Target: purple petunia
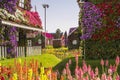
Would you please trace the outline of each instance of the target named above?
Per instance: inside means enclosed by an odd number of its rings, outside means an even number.
[[[82,20],[83,26],[82,31],[83,29],[83,35],[79,38],[83,39],[87,40],[85,39],[90,39],[92,35],[95,31],[96,29],[100,29],[102,24],[102,13],[99,8],[98,8],[93,4],[89,2],[85,2],[83,6],[83,13]]]

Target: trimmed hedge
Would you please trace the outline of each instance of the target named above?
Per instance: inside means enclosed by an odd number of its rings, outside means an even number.
[[[120,40],[113,40],[106,42],[105,40],[103,41],[98,41],[90,40],[86,40],[85,43],[85,48],[86,58],[91,59],[101,59],[101,58],[106,59],[115,58],[118,54],[120,57]]]

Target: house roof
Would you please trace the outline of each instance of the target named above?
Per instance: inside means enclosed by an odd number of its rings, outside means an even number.
[[[69,32],[68,36],[70,36],[77,28],[78,27],[73,27],[69,29]]]
[[[53,39],[54,38],[52,34],[50,33],[49,33],[45,32],[47,33],[43,32],[42,35],[47,37],[49,39]]]
[[[3,9],[0,8],[0,20],[2,20],[6,23],[7,23],[7,26],[9,21],[9,26],[11,22],[11,24],[14,23],[14,24],[10,26],[13,26],[15,24],[18,26],[23,25],[27,26],[28,29],[30,27],[32,31],[32,29],[35,30],[32,28],[42,29],[42,24],[39,14],[36,12],[29,11],[25,10],[17,9],[15,13],[16,14],[10,14],[7,10]],[[24,27],[22,26],[19,28]],[[5,22],[6,20],[7,22]]]
[[[56,37],[56,33],[49,33],[52,34],[54,39],[58,39]],[[61,31],[60,35],[60,39],[63,35],[63,34]]]

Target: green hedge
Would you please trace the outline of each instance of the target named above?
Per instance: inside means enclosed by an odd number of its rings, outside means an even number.
[[[85,48],[86,58],[90,59],[88,58],[93,59],[101,59],[101,58],[105,59],[114,58],[118,55],[120,56],[120,40],[114,40],[106,42],[107,41],[98,41],[90,40],[86,40],[85,43]]]

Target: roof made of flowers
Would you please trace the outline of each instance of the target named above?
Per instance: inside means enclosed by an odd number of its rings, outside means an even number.
[[[42,28],[42,23],[39,15],[38,12],[34,12],[30,11],[17,9],[14,14],[10,14],[7,10],[3,9],[0,8],[0,19],[9,21],[14,22],[20,24],[22,24],[35,27],[38,28]]]
[[[45,36],[47,37],[45,38],[52,39],[53,39],[53,35],[50,33],[49,33],[45,32],[47,33],[43,32],[42,35]]]

